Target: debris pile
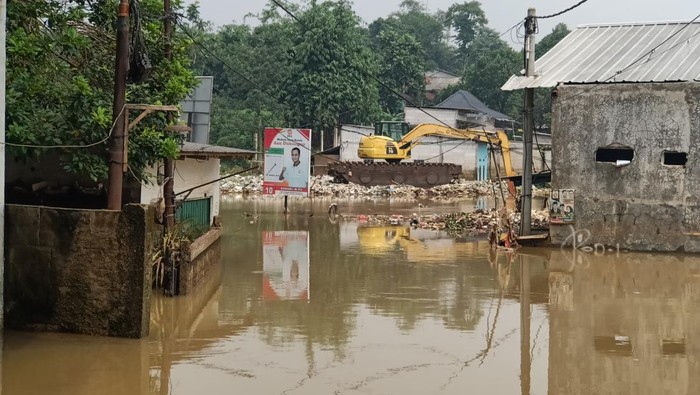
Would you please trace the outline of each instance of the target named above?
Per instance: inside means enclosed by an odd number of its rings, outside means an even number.
[[[325,175],[312,177],[310,181],[311,188],[310,195],[320,197],[355,197],[372,196],[401,197],[437,200],[441,199],[483,196],[489,196],[495,193],[499,195],[501,186],[505,195],[509,195],[508,188],[505,182],[499,186],[499,182],[485,181],[459,180],[451,184],[442,185],[427,189],[406,185],[395,185],[366,187],[361,185],[349,183],[345,184],[333,183],[333,177]],[[262,175],[257,176],[236,176],[222,181],[220,186],[221,194],[240,195],[261,195],[263,179]],[[533,188],[533,196],[549,196],[549,188]]]
[[[416,214],[410,216],[394,215],[336,215],[335,217],[344,221],[357,221],[364,224],[373,225],[404,225],[422,229],[443,230],[451,234],[460,235],[487,235],[493,227],[503,228],[503,220],[507,220],[513,229],[518,229],[520,221],[520,213],[512,212],[506,213],[505,218],[501,218],[502,214],[500,210],[485,211],[479,210],[474,212],[462,212],[456,213],[424,215],[420,216]],[[532,210],[532,229],[547,229],[549,225],[549,214],[547,210],[536,211]]]

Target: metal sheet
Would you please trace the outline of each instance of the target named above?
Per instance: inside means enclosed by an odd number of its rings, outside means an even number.
[[[586,84],[630,82],[675,82],[700,81],[700,22],[658,22],[654,23],[643,23],[588,25],[580,25],[535,63],[535,77],[513,76],[503,85],[502,90],[514,90],[528,88],[553,87],[560,83],[582,83]]]

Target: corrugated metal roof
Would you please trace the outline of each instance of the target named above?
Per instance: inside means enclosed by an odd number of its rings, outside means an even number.
[[[194,157],[210,157],[229,158],[252,159],[256,152],[235,148],[227,147],[204,144],[185,142],[180,151],[180,156],[183,157],[187,156]]]
[[[588,84],[620,82],[665,82],[700,81],[700,22],[675,22],[668,22],[586,25],[579,26],[537,61],[535,67],[535,77],[512,76],[501,89],[506,90],[514,90],[526,88],[553,87],[560,83],[584,83]]]

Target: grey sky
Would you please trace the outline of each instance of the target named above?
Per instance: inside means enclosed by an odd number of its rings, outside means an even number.
[[[590,0],[577,8],[557,18],[540,20],[540,38],[551,31],[555,24],[562,22],[573,28],[578,24],[683,20],[691,20],[700,13],[700,4],[695,0]],[[578,2],[578,0],[481,0],[482,6],[489,21],[489,26],[500,32],[504,32],[524,17],[528,7],[536,7],[538,15],[546,15],[563,10]],[[268,0],[200,0],[200,8],[203,18],[212,22],[217,26],[232,23],[242,23],[245,15],[258,13],[266,4]],[[397,10],[401,0],[354,0],[353,4],[356,12],[367,24],[380,17],[384,17]],[[423,2],[430,12],[447,9],[450,5],[463,2],[452,0],[432,0]],[[299,0],[283,0],[289,3],[304,3]],[[193,0],[185,0],[187,4]],[[503,38],[509,40],[508,35]]]

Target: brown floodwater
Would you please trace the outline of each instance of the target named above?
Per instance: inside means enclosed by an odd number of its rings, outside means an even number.
[[[283,216],[281,200],[223,200],[221,210],[225,232],[219,243],[223,259],[206,283],[190,296],[176,298],[154,297],[151,314],[151,335],[141,340],[5,331],[3,342],[1,394],[555,394],[700,394],[700,336],[695,335],[700,323],[700,257],[687,255],[548,249],[525,249],[516,254],[490,251],[487,242],[398,226],[371,226],[368,222],[330,221],[326,213],[331,200],[290,200],[290,214]],[[360,199],[337,201],[340,214],[427,214],[471,210],[490,201],[419,202],[410,200]]]

